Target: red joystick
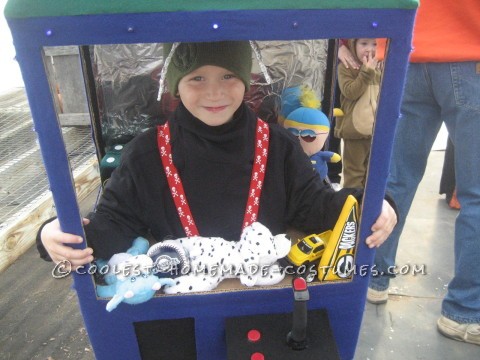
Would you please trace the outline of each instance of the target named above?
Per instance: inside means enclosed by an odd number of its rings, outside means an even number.
[[[307,302],[309,299],[309,294],[306,282],[304,278],[298,277],[293,280],[292,284],[294,295],[294,307],[292,323],[292,330],[287,335],[287,343],[293,350],[304,350],[307,346]]]
[[[260,331],[256,330],[257,329],[253,329],[249,331],[247,335],[248,341],[253,342],[257,342],[261,339],[261,335]]]

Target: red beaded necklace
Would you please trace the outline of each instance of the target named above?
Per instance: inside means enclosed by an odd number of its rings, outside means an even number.
[[[180,219],[185,232],[186,236],[200,236],[186,197],[181,179],[173,162],[170,141],[170,131],[168,122],[163,125],[157,127],[157,139],[160,155],[171,193]],[[265,174],[268,155],[269,135],[269,131],[268,124],[257,118],[254,160],[252,171],[250,186],[243,224],[244,228],[257,220],[262,187]]]

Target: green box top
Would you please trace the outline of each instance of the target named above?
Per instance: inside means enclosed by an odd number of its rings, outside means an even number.
[[[49,17],[106,14],[150,13],[159,12],[226,10],[279,10],[290,9],[294,10],[307,9],[417,9],[419,0],[301,0],[297,1],[287,0],[238,0],[234,1],[218,0],[117,0],[8,0],[4,12],[6,18],[22,18]]]

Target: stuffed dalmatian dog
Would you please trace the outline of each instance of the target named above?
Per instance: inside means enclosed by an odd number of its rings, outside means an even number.
[[[169,244],[183,247],[188,255],[189,265],[189,272],[174,279],[175,284],[164,289],[167,294],[207,291],[215,289],[222,280],[228,278],[239,278],[242,284],[248,286],[278,284],[285,276],[276,261],[286,256],[290,250],[291,242],[284,234],[274,236],[265,226],[257,222],[245,228],[238,242],[230,241],[216,237],[203,237],[197,236],[165,241],[161,244]]]

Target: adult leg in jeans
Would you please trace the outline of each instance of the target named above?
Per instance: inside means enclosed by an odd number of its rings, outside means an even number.
[[[455,147],[455,169],[457,188],[457,195],[461,208],[455,224],[455,236],[454,249],[455,265],[453,278],[449,284],[447,294],[442,304],[442,315],[459,323],[480,323],[480,184],[480,79],[475,62],[464,62],[462,63],[440,64],[431,65],[438,81],[433,84],[443,108],[444,119]]]
[[[441,106],[436,102],[427,69],[425,64],[410,64],[407,72],[406,85],[401,107],[401,117],[396,131],[389,176],[387,183],[387,191],[395,200],[399,213],[399,220],[393,232],[384,244],[376,250],[375,265],[369,285],[372,289],[381,291],[388,289],[391,269],[395,264],[396,254],[399,240],[412,202],[419,184],[424,174],[428,157],[442,122],[441,117]]]

